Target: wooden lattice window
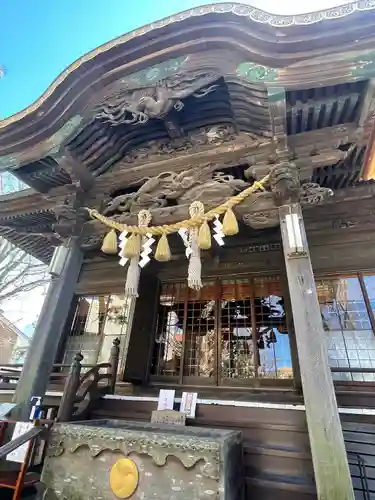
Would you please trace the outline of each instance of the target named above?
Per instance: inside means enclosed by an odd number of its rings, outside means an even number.
[[[292,378],[291,358],[286,323],[283,294],[278,276],[250,279],[242,278],[208,281],[200,291],[191,290],[184,283],[164,284],[161,291],[159,306],[157,328],[152,360],[151,375],[157,378],[178,380],[183,383],[210,385],[223,385],[244,382],[261,378]]]
[[[375,382],[375,373],[360,372],[360,368],[375,370],[375,337],[374,333],[375,276],[370,274],[365,276],[361,273],[332,276],[317,279],[316,283],[323,327],[326,333],[328,356],[330,367],[347,369],[354,368],[357,372],[333,372],[333,379],[338,380],[349,380]]]

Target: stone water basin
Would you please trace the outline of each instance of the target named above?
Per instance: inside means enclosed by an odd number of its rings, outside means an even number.
[[[58,423],[53,426],[48,444],[42,477],[42,481],[51,495],[46,497],[68,500],[113,500],[117,498],[126,498],[148,500],[243,500],[244,484],[243,480],[242,441],[241,432],[185,426],[172,426],[114,420],[98,420],[76,423]]]

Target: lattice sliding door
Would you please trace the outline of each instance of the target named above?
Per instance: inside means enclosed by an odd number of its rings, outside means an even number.
[[[288,334],[286,324],[283,295],[278,277],[254,278],[237,278],[211,281],[204,283],[204,287],[199,291],[190,290],[184,283],[163,284],[160,299],[157,329],[152,359],[151,374],[152,379],[188,385],[248,385],[259,379],[280,379],[293,378]]]

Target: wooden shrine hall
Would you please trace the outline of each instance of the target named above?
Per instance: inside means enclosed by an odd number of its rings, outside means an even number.
[[[191,426],[242,430],[246,499],[299,499],[342,500],[375,498],[375,155],[374,128],[375,106],[375,3],[363,0],[330,10],[297,16],[276,16],[239,3],[213,4],[189,10],[138,29],[87,53],[66,69],[31,107],[0,122],[0,169],[9,171],[28,186],[26,190],[0,197],[0,235],[50,266],[52,281],[20,379],[10,398],[19,403],[47,392],[54,363],[71,363],[78,350],[91,365],[108,359],[113,339],[120,339],[120,359],[115,394],[99,399],[91,405],[89,417],[149,421],[160,388],[174,388],[178,398],[185,389],[198,393],[197,415]]]

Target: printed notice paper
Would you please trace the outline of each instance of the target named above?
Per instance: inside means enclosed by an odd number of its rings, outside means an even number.
[[[182,397],[180,408],[180,412],[185,413],[187,417],[191,418],[195,418],[196,407],[197,401],[197,393],[193,393],[183,392]]]
[[[10,453],[6,456],[6,460],[21,463],[23,463],[26,457],[29,445],[29,441],[28,441]],[[31,422],[17,422],[13,433],[12,440],[17,438],[24,434],[31,429],[35,425]]]
[[[165,390],[161,389],[159,393],[158,405],[157,410],[173,410],[174,405],[175,391],[176,390]]]

